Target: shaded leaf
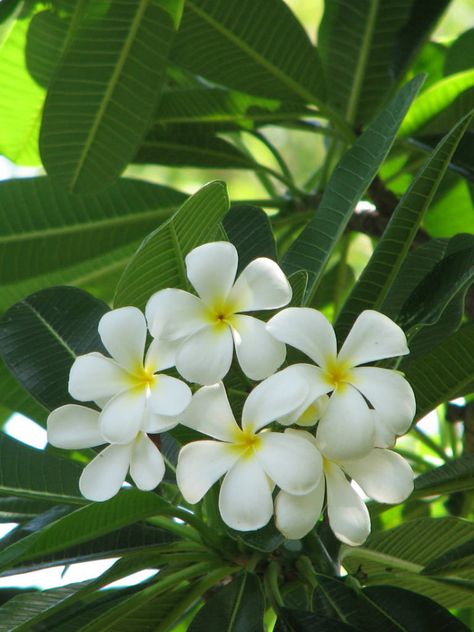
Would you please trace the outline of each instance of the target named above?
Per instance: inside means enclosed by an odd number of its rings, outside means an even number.
[[[439,467],[433,469],[419,476],[415,480],[415,494],[418,496],[429,496],[437,494],[448,493],[467,490],[474,488],[474,455],[467,454],[457,459],[453,460]]]
[[[269,219],[265,212],[260,208],[249,206],[233,206],[224,217],[223,221],[223,225],[230,242],[236,247],[239,256],[238,273],[242,270],[253,260],[259,257],[267,257],[277,262],[276,246]]]

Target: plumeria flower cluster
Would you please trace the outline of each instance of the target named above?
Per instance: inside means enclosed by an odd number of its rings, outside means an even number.
[[[313,528],[326,505],[330,525],[338,539],[352,545],[361,544],[370,532],[369,514],[358,489],[378,502],[399,503],[413,491],[413,474],[406,460],[391,450],[398,436],[407,431],[415,413],[415,400],[410,386],[399,371],[364,365],[408,353],[405,334],[391,319],[370,309],[360,315],[338,353],[334,330],[322,313],[310,308],[287,308],[275,313],[267,323],[250,313],[283,308],[291,301],[291,288],[281,268],[269,258],[256,258],[237,275],[238,256],[233,244],[218,241],[195,248],[185,257],[186,275],[196,294],[172,287],[156,292],[149,300],[144,315],[134,306],[109,311],[99,322],[99,335],[109,356],[96,352],[77,357],[69,374],[69,392],[74,399],[89,405],[68,404],[53,411],[48,418],[48,437],[51,444],[68,449],[92,448],[108,444],[85,468],[79,482],[82,495],[95,502],[109,499],[119,491],[128,474],[139,489],[152,490],[161,482],[165,472],[164,459],[153,436],[182,424],[208,437],[182,446],[176,468],[177,484],[187,504],[197,503],[220,479],[219,509],[224,522],[233,529],[247,531],[264,527],[274,515],[277,528],[288,538],[301,538]],[[235,420],[223,382],[231,367],[234,351],[239,367],[250,380],[259,381],[244,401],[240,423]],[[294,364],[278,371],[286,359],[286,344],[304,353],[311,362]],[[163,372],[175,368],[181,379]],[[194,396],[187,382],[196,385]]]

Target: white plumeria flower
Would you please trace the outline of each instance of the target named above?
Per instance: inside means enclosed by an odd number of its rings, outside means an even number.
[[[129,471],[136,486],[142,490],[152,490],[161,482],[165,471],[164,460],[159,450],[146,433],[140,430],[129,443],[117,445],[110,445],[98,454],[85,468],[80,478],[79,487],[83,496],[92,501],[104,501],[114,496],[120,489]],[[48,442],[54,446],[65,449],[81,449],[94,447],[105,444],[100,428],[100,416],[99,412],[80,405],[68,404],[53,411],[49,416],[47,422]],[[142,428],[153,429],[153,424],[145,413],[142,423]],[[160,431],[174,427],[178,423],[176,419],[170,420],[167,428],[161,422]]]
[[[409,353],[405,335],[401,328],[385,315],[371,310],[366,310],[359,315],[338,354],[335,333],[330,323],[319,311],[309,308],[288,308],[275,315],[266,325],[273,336],[305,353],[319,366],[300,364],[290,367],[307,382],[310,390],[307,399],[294,414],[279,421],[289,424],[304,415],[315,423],[320,416],[317,433],[318,443],[330,459],[351,459],[363,457],[375,446],[384,448],[393,446],[397,436],[406,432],[410,426],[416,407],[413,391],[400,372],[383,368],[359,366],[366,363]],[[321,396],[331,392],[325,411],[321,414]]]
[[[193,397],[192,402],[181,418],[182,423],[214,438],[190,443],[182,448],[179,455],[176,474],[178,485],[186,501],[193,504],[201,500],[212,485],[225,475],[219,494],[219,508],[224,522],[232,528],[243,531],[256,530],[267,524],[273,513],[272,492],[275,484],[286,491],[295,494],[305,494],[315,487],[321,478],[322,466],[321,456],[316,448],[303,438],[283,433],[277,433],[261,429],[300,403],[306,395],[306,388],[302,382],[292,380],[286,369],[267,379],[256,387],[247,398],[243,407],[241,427],[236,423],[222,383],[201,388]]]
[[[346,473],[357,483],[366,495],[378,502],[396,504],[404,501],[413,491],[413,472],[406,460],[393,451],[375,447],[369,454],[360,459],[335,462],[326,458],[323,451],[323,467],[324,475],[320,483],[309,494],[296,496],[283,491],[278,494],[275,503],[276,526],[288,539],[300,539],[314,527],[321,514],[326,490],[326,502],[330,527],[338,539],[347,544],[354,546],[362,544],[370,533],[370,517],[366,506],[362,499],[346,477]],[[318,445],[314,437],[307,432],[289,429],[286,432],[305,436],[310,444]]]
[[[77,357],[71,369],[69,379],[69,392],[75,399],[83,402],[94,401],[102,408],[99,421],[101,434],[106,441],[115,444],[128,444],[134,439],[141,428],[145,413],[154,432],[160,432],[169,425],[170,418],[180,414],[191,400],[191,390],[182,380],[156,372],[175,366],[175,344],[158,340],[152,341],[143,361],[147,334],[146,322],[143,314],[136,307],[124,307],[106,313],[99,322],[99,334],[105,347],[112,357],[108,358],[100,353],[91,353]]]
[[[193,249],[185,258],[187,277],[199,296],[179,289],[164,289],[153,295],[146,306],[146,313],[150,331],[155,338],[181,341],[176,358],[176,368],[183,377],[189,381],[207,385],[214,384],[226,375],[231,365],[234,345],[239,363],[245,374],[251,379],[260,380],[272,374],[283,363],[286,353],[285,345],[273,338],[267,331],[264,322],[241,312],[275,309],[287,305],[291,298],[291,288],[283,272],[275,262],[267,258],[258,258],[251,262],[235,280],[238,263],[238,256],[235,247],[227,242],[212,242]]]

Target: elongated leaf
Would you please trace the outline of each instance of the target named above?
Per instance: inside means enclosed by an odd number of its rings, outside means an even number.
[[[254,259],[261,257],[266,257],[277,261],[276,247],[270,223],[268,217],[262,209],[250,206],[233,206],[228,213],[224,216],[223,225],[230,242],[236,247],[239,256],[238,273],[249,263]]]
[[[0,493],[4,495],[12,495],[22,498],[28,498],[42,501],[77,504],[82,502],[78,487],[78,481],[82,468],[74,462],[60,458],[30,447],[3,434],[0,438]]]
[[[127,267],[118,285],[115,297],[115,306],[132,305],[143,307],[153,293],[163,288],[172,287],[187,289],[188,283],[184,273],[183,258],[194,247],[213,240],[217,234],[219,224],[228,209],[229,204],[226,189],[223,183],[215,182],[207,185],[191,196],[171,219],[147,237]]]
[[[418,496],[428,496],[437,494],[468,490],[474,488],[474,455],[467,454],[460,458],[449,462],[442,466],[429,471],[417,477],[415,481],[415,494]]]
[[[406,117],[400,129],[400,135],[406,136],[418,131],[433,118],[452,103],[463,92],[474,86],[474,70],[466,70],[446,77],[430,87],[415,100]]]
[[[11,372],[24,387],[49,410],[66,403],[75,401],[69,395],[67,387],[70,368],[76,356],[92,351],[104,350],[97,331],[99,319],[108,310],[108,306],[86,293],[76,288],[61,287],[43,290],[26,298],[9,309],[0,319],[0,353]]]
[[[416,420],[420,419],[441,403],[470,392],[474,378],[474,324],[468,324],[450,336],[441,344],[428,353],[412,361],[408,360],[402,362],[401,367],[414,390],[417,404]]]
[[[11,412],[18,412],[42,424],[46,421],[47,411],[44,407],[33,399],[29,394],[15,379],[10,372],[1,358],[0,352],[0,405]]]
[[[218,590],[206,603],[193,620],[189,628],[189,632],[261,632],[265,604],[262,590],[259,580],[255,575],[248,573],[243,573],[233,579],[231,583]]]
[[[299,610],[295,610],[287,608],[281,608],[279,612],[280,615],[273,632],[311,632],[315,630],[323,630],[326,632],[356,632],[357,628],[349,624],[343,622],[339,619],[322,615],[322,614]]]
[[[191,127],[185,129],[171,129],[164,133],[154,132],[146,137],[134,159],[134,163],[145,163],[175,166],[193,166],[203,168],[222,168],[253,169],[257,168],[256,163],[228,141]]]
[[[317,51],[312,45],[303,28],[282,0],[261,0],[257,3],[250,0],[187,0],[182,22],[171,56],[173,61],[220,84],[260,96],[279,99],[300,99],[307,102],[318,102],[324,98],[324,81]]]
[[[342,552],[343,564],[349,571],[363,576],[365,584],[389,584],[420,593],[448,608],[455,607],[472,606],[472,588],[470,584],[474,575],[474,565],[457,571],[456,577],[438,574],[424,574],[424,568],[449,548],[461,545],[474,537],[474,526],[469,521],[453,518],[423,518],[410,521],[394,529],[372,534],[362,547],[351,548],[344,546]]]
[[[345,337],[357,316],[365,309],[379,310],[412,244],[425,212],[429,205],[445,172],[458,143],[472,117],[468,117],[461,121],[441,142],[412,182],[408,190],[399,202],[390,221],[369,262],[346,302],[337,320],[336,330],[341,340]]]
[[[101,189],[118,177],[135,153],[141,140],[151,123],[161,91],[167,56],[181,17],[183,0],[121,0],[111,3],[106,16],[97,16],[93,11],[86,15],[74,36],[51,84],[45,104],[40,139],[41,156],[49,175],[62,185],[73,191],[88,191]],[[84,91],[84,81],[88,82],[89,89]]]
[[[37,515],[45,511],[52,506],[50,502],[38,500],[34,500],[12,496],[7,496],[3,497],[0,497],[0,522],[5,523],[12,522],[23,523],[29,521]]]
[[[169,513],[170,507],[167,503],[155,494],[132,489],[121,491],[118,495],[111,499],[102,503],[91,503],[53,522],[42,530],[32,534],[6,548],[0,552],[0,568],[6,568],[13,563],[30,560],[83,543],[153,515],[157,515],[165,511]]]
[[[325,190],[319,207],[307,226],[290,247],[283,260],[284,269],[288,275],[300,269],[308,270],[309,282],[305,302],[310,302],[314,294],[318,281],[331,253],[348,222],[355,206],[362,196],[379,169],[393,142],[399,126],[411,102],[415,96],[422,82],[420,77],[407,84],[403,89],[378,116],[343,157],[334,172]]]
[[[121,180],[103,192],[83,198],[70,194],[60,188],[54,186],[48,178],[31,178],[0,183],[0,282],[12,282],[60,269],[66,266],[81,262],[142,238],[171,214],[185,200],[185,195],[172,189],[134,180]]]
[[[292,288],[292,297],[290,305],[296,307],[302,306],[304,302],[304,298],[306,290],[308,283],[308,275],[306,271],[302,270],[294,273],[289,276],[288,279]]]
[[[412,0],[403,0],[395,4],[390,0],[370,0],[360,3],[348,3],[343,0],[332,0],[325,3],[325,10],[318,37],[325,74],[329,79],[328,83],[329,101],[351,124],[359,126],[369,121],[394,82],[392,60],[395,41],[401,28],[407,21],[411,11]]]

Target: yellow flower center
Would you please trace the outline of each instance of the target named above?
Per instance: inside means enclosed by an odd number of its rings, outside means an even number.
[[[210,323],[219,328],[226,326],[233,326],[233,320],[236,308],[232,303],[224,301],[216,301],[213,305],[209,307],[208,316]]]
[[[326,363],[323,374],[326,382],[336,390],[337,389],[341,390],[345,387],[347,383],[353,381],[353,376],[350,370],[350,365],[346,362],[341,361],[336,358],[331,358]]]
[[[152,387],[155,383],[158,377],[158,376],[154,374],[152,370],[144,368],[145,367],[141,366],[130,376],[132,382],[135,387],[147,389]]]
[[[236,432],[235,441],[232,445],[232,448],[238,450],[242,458],[243,457],[248,457],[252,456],[254,452],[258,450],[261,444],[261,438],[250,429],[244,430],[240,430]]]

